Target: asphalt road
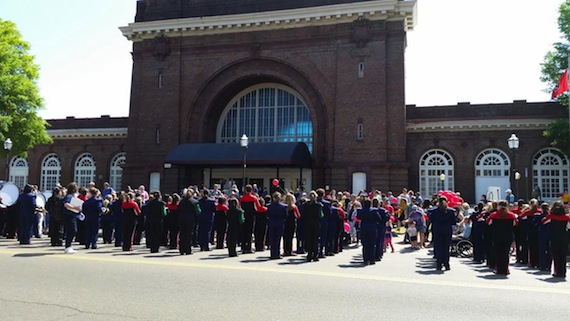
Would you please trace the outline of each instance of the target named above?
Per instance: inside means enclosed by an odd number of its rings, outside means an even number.
[[[124,252],[110,245],[102,245],[96,250],[80,250],[74,255],[65,255],[62,248],[51,248],[47,239],[36,240],[28,247],[19,246],[14,240],[0,239],[0,316],[5,320],[389,320],[538,320],[542,319],[563,320],[570,316],[570,283],[524,267],[512,266],[509,278],[498,277],[485,267],[473,264],[467,259],[452,258],[451,271],[437,273],[428,250],[410,251],[402,244],[396,244],[396,253],[386,253],[383,261],[373,266],[361,266],[360,248],[353,248],[315,263],[305,263],[303,256],[268,261],[269,251],[228,258],[226,249],[181,256],[171,249],[152,255],[144,246],[136,247],[134,252]]]

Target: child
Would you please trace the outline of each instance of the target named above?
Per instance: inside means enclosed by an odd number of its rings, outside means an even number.
[[[408,223],[408,225],[407,232],[410,238],[411,246],[412,249],[419,249],[418,243],[417,240],[418,239],[417,234],[416,224],[415,221],[411,220]]]
[[[384,244],[384,252],[386,252],[388,245],[390,246],[392,254],[393,252],[394,254],[394,249],[392,241],[392,226],[394,222],[395,219],[393,217],[388,221],[386,223],[385,235]]]

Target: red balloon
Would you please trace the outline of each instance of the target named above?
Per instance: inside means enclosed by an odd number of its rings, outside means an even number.
[[[273,186],[275,186],[275,187],[279,185],[279,180],[277,179],[273,179],[272,182]]]

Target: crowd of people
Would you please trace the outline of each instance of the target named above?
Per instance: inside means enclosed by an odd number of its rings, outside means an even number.
[[[52,246],[63,246],[65,253],[74,254],[73,244],[78,243],[86,248],[97,249],[100,234],[103,242],[130,251],[144,240],[151,253],[158,253],[161,248],[177,249],[181,255],[190,255],[195,247],[203,251],[226,248],[230,257],[269,250],[270,259],[305,254],[309,263],[341,252],[348,246],[362,244],[363,265],[372,265],[381,260],[388,249],[394,252],[392,240],[393,230],[405,231],[404,242],[409,243],[411,251],[432,246],[437,270],[450,270],[450,249],[453,236],[468,239],[473,243],[473,260],[477,263],[485,263],[498,274],[509,274],[510,253],[516,253],[516,263],[549,272],[553,261],[555,277],[565,277],[570,218],[562,201],[542,205],[534,198],[526,205],[522,200],[490,202],[483,200],[473,209],[456,194],[438,193],[425,200],[419,194],[405,189],[397,196],[377,190],[369,192],[361,191],[358,195],[321,189],[295,194],[279,188],[271,195],[265,189],[260,192],[255,185],[246,185],[242,194],[236,187],[224,192],[216,183],[212,189],[188,187],[177,193],[163,195],[158,191],[147,192],[142,184],[138,189],[116,192],[106,182],[101,191],[92,183],[82,188],[73,182],[64,187],[58,184],[42,209],[37,207],[34,186],[26,185],[15,204],[2,212],[0,227],[2,235],[12,238],[17,237],[21,245],[30,244],[33,236],[40,237],[42,228],[36,217],[44,215],[49,217],[47,229]]]

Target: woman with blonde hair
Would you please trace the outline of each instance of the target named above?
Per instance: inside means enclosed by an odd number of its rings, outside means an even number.
[[[294,195],[290,193],[287,193],[284,198],[285,202],[287,206],[287,216],[285,220],[284,230],[283,235],[283,242],[284,256],[293,256],[293,249],[292,251],[294,233],[296,225],[296,220],[300,218],[300,212],[296,204],[296,200]]]

